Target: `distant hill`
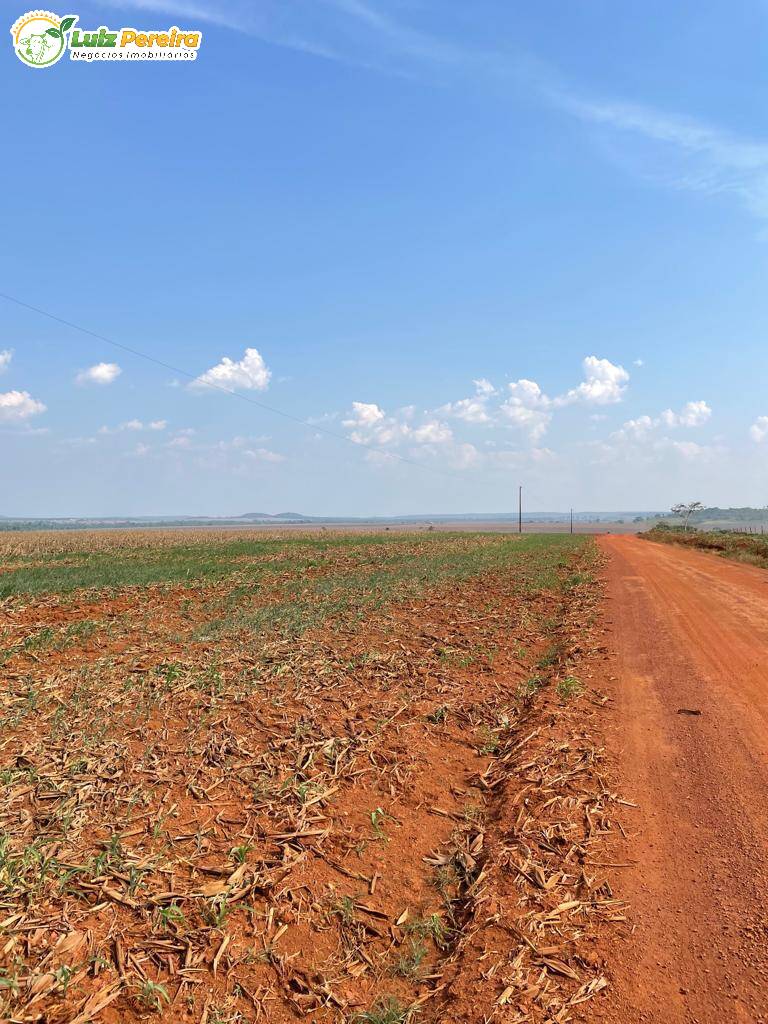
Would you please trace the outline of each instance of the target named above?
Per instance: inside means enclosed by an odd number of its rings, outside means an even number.
[[[478,529],[484,528],[484,524],[517,523],[518,512],[382,516],[319,516],[287,511],[275,514],[254,512],[237,515],[219,517],[187,515],[68,517],[22,516],[11,517],[0,515],[0,532],[20,530],[124,529],[137,528],[205,527],[295,525],[322,527],[368,525],[372,527],[392,526],[437,526],[454,523],[477,524]],[[645,511],[623,511],[619,512],[573,512],[574,523],[638,523],[658,520],[664,514]],[[524,524],[567,524],[571,513],[538,513],[524,512],[522,518]],[[765,515],[768,523],[768,510],[753,510],[761,515]]]
[[[272,521],[277,520],[306,520],[313,518],[299,513],[291,512],[283,512],[276,514],[271,514],[260,512],[249,512],[237,518],[251,520],[255,519]]]

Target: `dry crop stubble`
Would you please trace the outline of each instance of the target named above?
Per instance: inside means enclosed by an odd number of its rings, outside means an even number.
[[[559,1020],[604,986],[600,967],[578,957],[578,938],[621,912],[583,862],[610,824],[610,791],[600,788],[599,752],[572,731],[601,707],[590,688],[570,684],[588,653],[596,595],[591,544],[580,538],[467,535],[258,535],[128,531],[97,536],[15,535],[2,550],[0,629],[6,685],[2,699],[0,843],[0,997],[13,1020],[128,1020],[149,1015],[171,1021],[288,1021],[309,1014],[317,1021],[444,1019],[474,1020],[466,1000],[479,998],[489,1018],[544,1020],[550,1006]],[[493,933],[499,955],[476,951],[484,913],[502,898],[512,909],[514,928]]]

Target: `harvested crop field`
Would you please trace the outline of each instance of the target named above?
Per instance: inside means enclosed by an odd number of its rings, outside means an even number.
[[[179,531],[13,535],[0,539],[0,785],[0,1019],[70,1024],[151,1019],[202,1024],[298,1020],[392,1024],[403,1021],[577,1022],[608,986],[600,948],[625,916],[601,865],[620,802],[612,791],[599,737],[605,700],[592,686],[593,666],[601,659],[599,553],[587,537],[480,534],[275,534]]]

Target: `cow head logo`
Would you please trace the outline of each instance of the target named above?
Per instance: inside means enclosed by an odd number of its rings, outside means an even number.
[[[38,10],[26,13],[15,22],[11,29],[14,49],[18,58],[24,63],[34,68],[50,67],[62,57],[66,48],[66,35],[78,18],[71,15],[61,18],[51,12]]]

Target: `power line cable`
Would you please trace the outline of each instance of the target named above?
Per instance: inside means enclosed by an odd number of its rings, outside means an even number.
[[[453,479],[461,479],[457,474],[417,461],[368,443],[359,441],[319,425],[226,387],[206,381],[205,385],[263,410],[359,448],[363,448],[388,458]],[[137,349],[119,342],[6,293],[0,292],[0,298],[37,313],[49,319],[114,347],[149,362],[194,381],[199,380],[200,376],[173,365]]]

